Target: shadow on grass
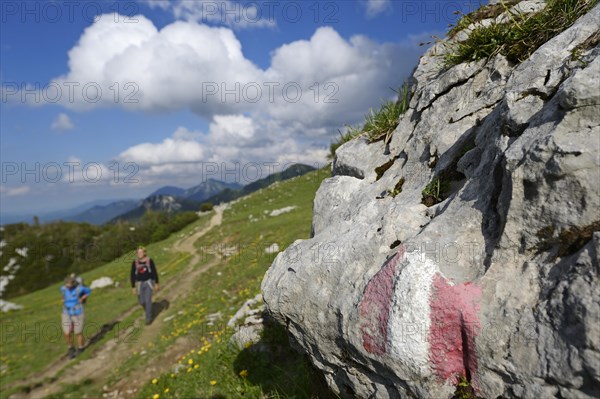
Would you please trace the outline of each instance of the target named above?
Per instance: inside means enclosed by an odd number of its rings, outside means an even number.
[[[85,348],[87,348],[93,345],[101,340],[108,332],[112,331],[119,322],[117,321],[111,321],[113,322],[103,324],[98,332],[93,335],[89,338],[88,342]]]
[[[161,301],[152,303],[152,321],[154,321],[158,316],[161,312],[169,308],[170,304],[169,300],[163,299]]]
[[[90,337],[86,346],[87,348],[93,345],[101,340],[105,335],[113,330],[120,322],[118,321],[111,321],[113,322],[106,323],[101,326],[99,331]],[[160,301],[152,303],[152,311],[153,321],[157,318],[160,313],[169,308],[170,304],[168,300],[164,299]]]
[[[285,328],[266,316],[264,317],[264,329],[261,335],[261,340],[240,352],[234,361],[234,369],[237,375],[243,370],[247,370],[248,374],[246,380],[249,384],[261,386],[263,393],[270,397],[282,397],[330,399],[339,398],[329,390],[321,373],[312,366],[306,355],[302,355],[291,348]]]

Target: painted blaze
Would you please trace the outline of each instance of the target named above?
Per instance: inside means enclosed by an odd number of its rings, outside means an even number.
[[[404,248],[400,245],[398,252],[385,262],[381,269],[368,283],[359,304],[360,327],[363,347],[367,352],[381,356],[393,356],[420,369],[424,367],[433,371],[439,378],[455,385],[460,377],[467,379],[477,388],[475,338],[480,328],[478,316],[481,288],[470,282],[454,285],[441,274],[438,266],[429,259],[421,258],[419,253],[405,254]],[[407,307],[422,320],[408,319],[426,327],[419,341],[400,341],[406,337],[398,328],[406,327]],[[412,293],[407,296],[397,295],[398,290]],[[397,298],[407,298],[405,301]]]

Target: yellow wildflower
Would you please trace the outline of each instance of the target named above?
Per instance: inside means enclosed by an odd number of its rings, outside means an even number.
[[[214,385],[213,386],[217,384],[217,381],[215,380],[211,380],[210,383],[210,385]]]
[[[153,399],[159,399],[159,394],[155,394],[153,397]]]
[[[244,378],[248,376],[248,371],[244,369],[245,370],[240,371],[239,374],[240,376]]]
[[[188,362],[189,365],[192,365],[194,363],[193,359],[189,359]]]
[[[159,379],[154,378],[152,381],[152,384],[157,384],[158,380]]]
[[[164,393],[168,393],[170,390],[171,389],[167,388],[164,390]]]

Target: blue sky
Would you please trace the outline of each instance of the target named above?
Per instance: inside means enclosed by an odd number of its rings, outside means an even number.
[[[469,11],[476,5],[471,2],[435,1],[418,2],[375,0],[331,2],[292,1],[240,2],[232,0],[160,1],[147,2],[57,2],[2,1],[0,12],[0,77],[2,84],[0,119],[0,153],[2,164],[1,213],[41,213],[103,198],[141,198],[163,184],[190,187],[209,177],[222,178],[222,169],[238,169],[227,178],[246,184],[244,165],[260,165],[265,174],[294,162],[324,165],[328,147],[340,128],[360,122],[366,112],[394,94],[390,88],[398,87],[411,72],[425,48],[418,45],[433,35],[442,36],[456,17],[454,10]],[[123,181],[131,172],[135,178]]]

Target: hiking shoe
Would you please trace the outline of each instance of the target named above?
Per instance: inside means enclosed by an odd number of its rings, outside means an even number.
[[[83,349],[82,348],[78,348],[76,351],[75,356],[79,356],[83,351]]]
[[[145,323],[145,325],[150,325],[152,322],[152,320],[146,320]]]
[[[76,350],[74,347],[70,347],[68,351],[67,355],[69,358],[73,358]]]

